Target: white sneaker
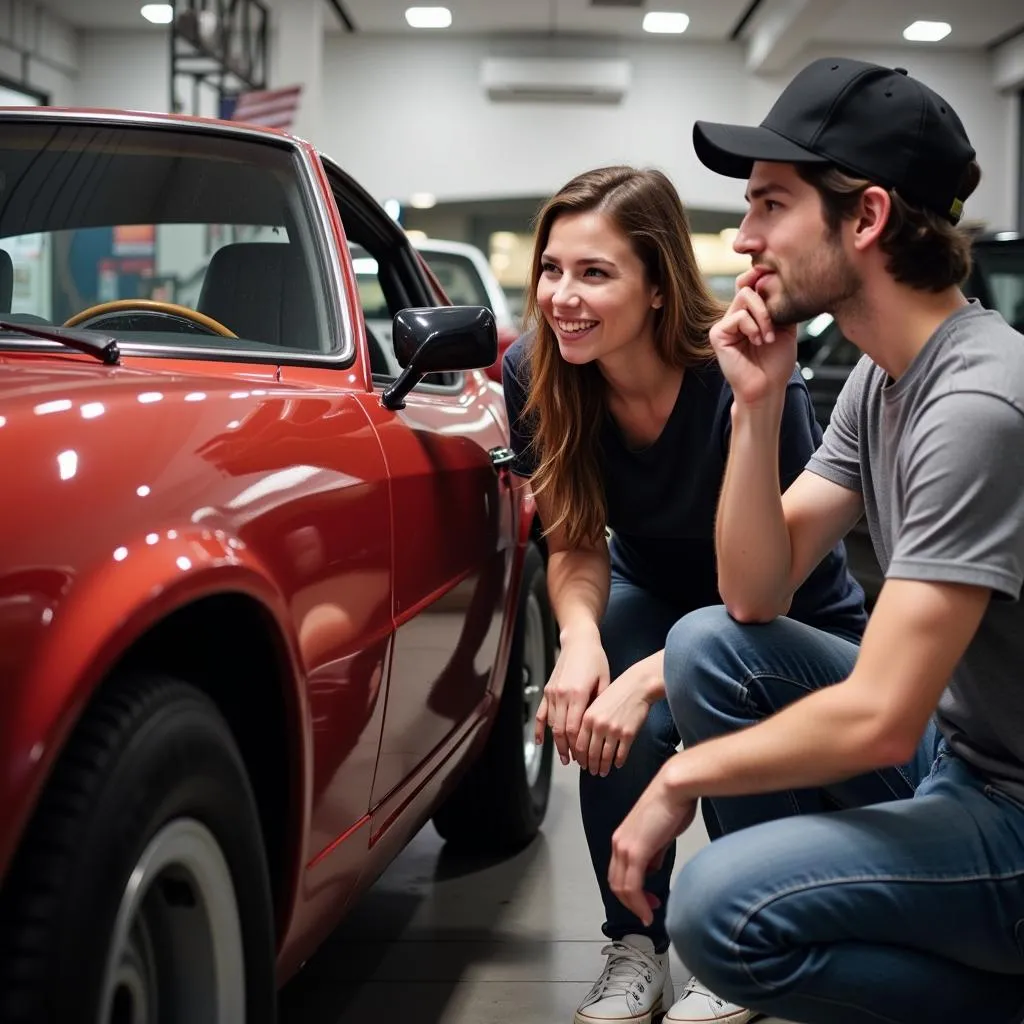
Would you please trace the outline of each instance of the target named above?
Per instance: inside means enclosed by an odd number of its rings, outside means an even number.
[[[575,1015],[575,1024],[651,1024],[653,1014],[660,1014],[673,1002],[674,992],[668,966],[668,954],[655,954],[652,940],[645,936],[629,935],[606,946],[600,951],[607,956],[606,964],[598,980],[580,1004]]]
[[[692,977],[685,988],[681,997],[671,1008],[664,1017],[663,1024],[721,1024],[748,1024],[760,1016],[754,1012],[744,1009],[717,996],[708,989],[696,978]]]

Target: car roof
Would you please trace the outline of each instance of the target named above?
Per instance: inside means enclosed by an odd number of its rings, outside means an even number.
[[[195,115],[141,111],[120,108],[86,107],[44,107],[0,106],[0,114],[6,119],[10,117],[25,121],[74,121],[79,120],[108,122],[128,126],[144,126],[164,125],[170,127],[202,128],[244,136],[260,135],[280,141],[287,141],[300,145],[305,144],[303,139],[291,133],[268,126]]]

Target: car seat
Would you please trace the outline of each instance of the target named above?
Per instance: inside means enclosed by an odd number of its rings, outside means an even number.
[[[271,242],[230,243],[215,252],[206,271],[197,306],[198,311],[218,321],[242,338],[267,344],[306,351],[324,351],[317,319],[314,299],[305,261],[300,250],[292,244]]]

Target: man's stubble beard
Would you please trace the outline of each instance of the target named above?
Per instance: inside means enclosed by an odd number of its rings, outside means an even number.
[[[826,239],[818,252],[806,254],[801,266],[787,272],[786,280],[776,271],[777,279],[782,286],[782,293],[767,304],[768,312],[773,322],[780,326],[792,326],[811,319],[823,313],[828,313],[836,317],[844,310],[857,304],[862,286],[859,276],[846,258],[837,240]]]

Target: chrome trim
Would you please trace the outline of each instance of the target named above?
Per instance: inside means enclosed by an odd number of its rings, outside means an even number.
[[[310,193],[309,198],[317,211],[322,245],[328,254],[329,272],[333,273],[335,288],[328,304],[333,306],[334,317],[341,328],[341,348],[337,350],[321,354],[331,362],[343,362],[353,359],[356,351],[355,332],[349,312],[349,303],[345,300],[347,293],[339,252],[340,247],[332,237],[331,220],[323,190],[317,183],[317,178],[310,151],[302,147],[297,147],[302,155],[302,163],[305,170],[306,186]]]
[[[341,345],[325,353],[283,348],[274,351],[232,348],[197,347],[118,342],[121,354],[142,357],[191,357],[208,360],[241,361],[277,364],[346,365],[353,361],[356,353],[355,337],[347,302],[341,298],[346,292],[338,248],[332,237],[331,220],[322,191],[318,184],[310,150],[296,137],[270,129],[206,119],[188,119],[176,116],[112,111],[55,110],[48,108],[14,108],[0,113],[0,122],[108,124],[119,127],[142,127],[181,131],[197,130],[216,135],[247,138],[287,149],[298,156],[301,167],[300,186],[314,209],[321,245],[328,253],[328,271],[333,274],[335,289],[328,302],[328,317],[336,322],[328,325],[332,334],[335,327],[340,327]],[[66,350],[62,345],[42,342],[25,345],[16,344],[16,348]],[[0,351],[6,348],[12,339],[0,339]]]

